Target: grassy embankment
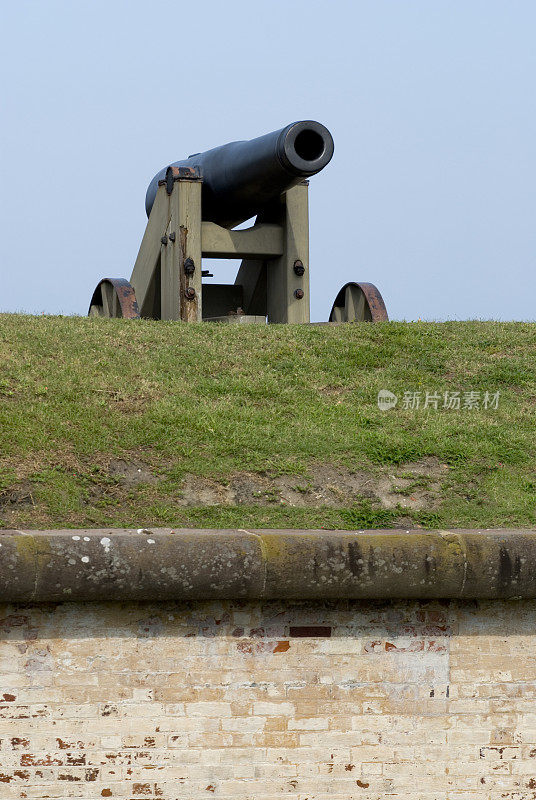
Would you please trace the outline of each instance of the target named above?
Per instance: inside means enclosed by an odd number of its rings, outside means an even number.
[[[534,526],[536,519],[536,369],[536,325],[515,323],[398,323],[344,326],[185,326],[177,323],[0,315],[0,527],[159,526],[360,528],[406,526],[458,527]],[[480,408],[444,409],[444,394],[458,391],[464,406],[465,392],[479,392]],[[387,389],[400,396],[396,408],[381,412],[376,402],[379,389]],[[422,393],[420,409],[404,409],[402,397],[405,391]],[[426,391],[440,394],[438,408],[422,408]],[[485,392],[499,393],[498,408],[482,408]]]

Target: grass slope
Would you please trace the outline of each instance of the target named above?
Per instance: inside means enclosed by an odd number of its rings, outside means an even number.
[[[533,526],[536,520],[535,406],[536,401],[535,324],[481,322],[360,324],[340,326],[227,326],[0,314],[0,527],[159,526],[356,528],[395,526]],[[442,409],[444,392],[475,392],[500,392],[498,409]],[[334,475],[360,474],[361,484],[373,489],[351,494],[332,486],[329,502],[313,487],[326,464]],[[405,391],[440,393],[439,409],[404,409],[401,398]],[[247,492],[235,503],[224,493],[239,479],[264,481],[260,490]],[[185,501],[184,481],[211,488],[211,500]],[[380,412],[376,400],[379,389],[388,389],[400,397],[396,409]],[[294,505],[282,491],[281,476],[305,502]],[[389,484],[388,499],[383,501],[376,487]],[[414,464],[432,464],[430,475]]]

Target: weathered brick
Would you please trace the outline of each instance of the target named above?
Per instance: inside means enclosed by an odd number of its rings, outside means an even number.
[[[292,703],[284,702],[280,703],[274,702],[275,703],[263,701],[264,702],[255,702],[253,705],[253,712],[255,715],[264,716],[274,715],[279,716],[283,715],[288,716],[294,715],[295,707]]]
[[[536,793],[536,662],[535,656],[536,602],[494,602],[482,603],[279,603],[115,604],[72,605],[0,610],[0,800],[67,798],[135,800],[197,800],[201,797],[310,800],[384,800],[534,800]]]

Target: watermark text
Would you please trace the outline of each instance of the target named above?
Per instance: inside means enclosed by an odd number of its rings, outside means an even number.
[[[498,410],[500,392],[480,391],[475,390],[463,391],[409,391],[404,391],[401,397],[386,389],[382,389],[378,393],[377,399],[378,407],[383,411],[391,410],[397,406],[403,410],[424,410],[428,409],[439,410]]]

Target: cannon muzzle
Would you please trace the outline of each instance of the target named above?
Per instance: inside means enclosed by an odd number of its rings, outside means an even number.
[[[215,222],[226,227],[232,227],[257,214],[273,200],[299,182],[321,171],[331,160],[334,149],[333,139],[328,129],[317,121],[299,121],[291,124],[282,129],[248,141],[232,142],[171,164],[177,167],[199,167],[203,178],[202,199],[202,216],[204,220]],[[167,166],[152,179],[146,194],[146,212],[149,217],[155,199],[159,181],[165,178]]]

